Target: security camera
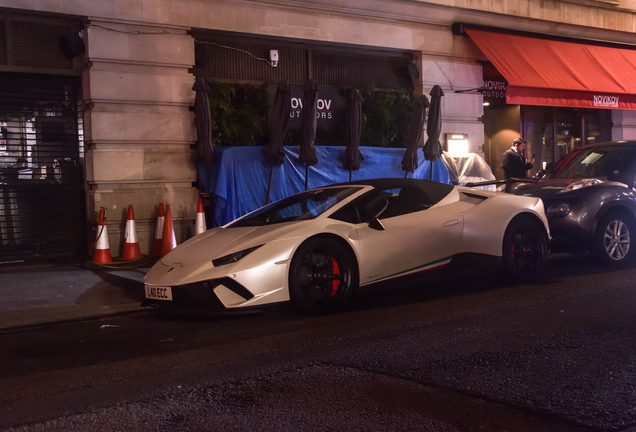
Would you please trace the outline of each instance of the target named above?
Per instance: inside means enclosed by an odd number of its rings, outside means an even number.
[[[271,66],[273,67],[277,67],[279,59],[279,57],[278,50],[270,50],[269,54]]]

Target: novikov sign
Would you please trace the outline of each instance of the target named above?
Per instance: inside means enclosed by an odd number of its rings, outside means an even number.
[[[345,111],[345,99],[344,90],[336,88],[330,88],[326,87],[320,89],[318,93],[317,106],[317,131],[331,131],[336,124],[344,121]],[[303,106],[303,85],[292,85],[291,106],[289,129],[295,131],[299,131],[302,127],[301,122]],[[273,84],[268,87],[271,100],[275,97],[277,85]]]
[[[316,104],[317,106],[317,119],[330,120],[333,118],[333,112],[331,109],[333,103],[333,99],[318,99]],[[303,103],[302,98],[298,98],[292,97],[291,102],[291,106],[292,110],[290,114],[290,118],[301,118],[301,113],[303,109]]]
[[[619,97],[617,96],[597,95],[593,95],[594,107],[603,108],[619,108]]]
[[[580,108],[613,109],[626,110],[636,110],[636,95],[632,94],[605,94],[597,92],[523,87],[511,86],[506,89],[506,100],[508,104],[530,105],[543,106],[554,106]]]
[[[506,101],[506,93],[507,83],[502,77],[492,76],[484,76],[482,87],[482,93],[484,102],[492,106],[504,105]]]
[[[487,79],[484,77],[482,88],[482,95],[486,98],[500,98],[505,99],[506,95],[506,90],[507,82],[504,80],[491,79]]]

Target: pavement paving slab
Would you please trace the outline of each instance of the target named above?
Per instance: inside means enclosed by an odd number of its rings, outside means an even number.
[[[61,322],[87,319],[142,310],[140,304],[144,297],[143,278],[152,265],[148,264],[140,267],[115,269],[102,267],[79,260],[54,260],[17,263],[0,265],[0,330],[5,330]]]

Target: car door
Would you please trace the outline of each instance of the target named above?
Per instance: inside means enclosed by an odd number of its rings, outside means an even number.
[[[356,225],[360,248],[361,259],[360,268],[360,284],[363,285],[426,271],[447,265],[457,249],[463,229],[463,215],[445,206],[440,207],[421,205],[411,197],[400,196],[401,190],[392,190],[388,191],[376,191],[376,195],[370,194],[359,199],[356,204],[363,222]],[[379,218],[385,230],[378,230],[370,227],[364,212],[367,203],[380,194],[384,194],[390,202]]]

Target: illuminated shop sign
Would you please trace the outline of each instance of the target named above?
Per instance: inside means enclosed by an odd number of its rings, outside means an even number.
[[[579,108],[613,109],[628,110],[636,110],[636,94],[601,94],[594,92],[539,88],[532,88],[511,86],[506,89],[507,93],[507,104],[513,104],[543,106],[557,106]]]
[[[619,97],[617,96],[595,95],[593,95],[593,99],[594,107],[605,108],[619,108]]]
[[[484,75],[483,79],[481,92],[483,96],[484,105],[497,106],[506,105],[506,94],[507,82],[502,76],[490,75]]]
[[[484,97],[489,98],[498,98],[505,99],[506,95],[506,84],[507,84],[505,80],[488,80],[484,78],[482,89],[483,87],[482,93]]]

